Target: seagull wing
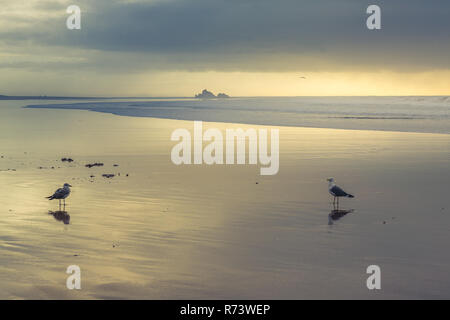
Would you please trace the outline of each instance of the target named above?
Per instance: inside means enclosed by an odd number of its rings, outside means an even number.
[[[333,186],[330,190],[335,196],[339,197],[343,197],[348,195],[344,190],[337,186]]]
[[[55,191],[55,192],[52,196],[48,197],[50,200],[57,199],[63,199],[63,198],[67,193],[66,189],[60,188]]]

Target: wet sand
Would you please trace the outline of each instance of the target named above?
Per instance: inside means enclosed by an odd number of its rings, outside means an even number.
[[[0,299],[102,299],[115,298],[160,299],[281,299],[325,298],[334,299],[359,298],[450,298],[450,252],[448,248],[450,217],[448,198],[450,175],[450,135],[411,133],[280,127],[280,172],[274,176],[260,176],[258,166],[175,166],[170,159],[172,130],[179,128],[193,129],[193,121],[125,117],[77,110],[22,109],[23,102],[11,101],[0,104],[0,242]],[[325,178],[330,177],[357,198],[341,200],[341,209],[354,210],[335,221],[328,216],[333,209]],[[65,208],[71,220],[66,224],[48,213],[58,210],[58,204],[44,199],[65,182],[74,186]],[[382,272],[382,291],[369,291],[366,286],[366,267],[373,264],[380,265]],[[72,263],[81,267],[82,290],[67,290],[65,269]],[[204,123],[205,128],[246,128],[250,126],[224,123]],[[104,162],[104,167],[85,168],[85,163]],[[62,157],[71,157],[75,162],[60,162]],[[104,178],[101,174],[116,174],[112,179]]]

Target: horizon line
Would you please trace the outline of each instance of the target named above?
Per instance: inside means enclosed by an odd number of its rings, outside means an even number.
[[[42,100],[71,99],[81,99],[85,100],[90,99],[185,99],[208,100],[213,100],[217,99],[222,100],[237,98],[279,98],[324,97],[448,97],[450,94],[427,95],[423,95],[417,94],[419,95],[278,95],[256,96],[231,96],[228,98],[217,98],[207,99],[197,98],[194,96],[74,96],[66,95],[68,96],[48,95],[0,95],[0,100],[29,100],[38,99]]]

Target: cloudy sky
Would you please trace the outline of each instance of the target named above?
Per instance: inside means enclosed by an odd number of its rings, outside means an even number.
[[[277,95],[450,95],[450,1],[446,0],[307,0],[62,0],[2,0],[0,7],[0,94],[136,96],[190,96],[204,88],[217,92],[226,92],[234,96]],[[368,30],[366,26],[366,9],[371,4],[378,4],[382,11],[382,30]],[[66,7],[74,4],[81,8],[81,30],[67,30],[66,25]]]

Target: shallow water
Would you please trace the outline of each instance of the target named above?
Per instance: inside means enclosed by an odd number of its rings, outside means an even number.
[[[175,166],[170,160],[170,133],[177,128],[192,129],[193,123],[189,121],[126,117],[76,110],[24,109],[22,101],[0,101],[0,210],[0,298],[70,299],[77,298],[205,299],[216,298],[294,299],[303,298],[450,298],[450,254],[448,248],[450,217],[448,198],[450,136],[445,134],[408,133],[280,127],[280,172],[274,176],[259,176],[259,166]],[[356,198],[341,200],[341,208],[355,210],[337,220],[329,219],[332,207],[325,179],[333,175],[343,188],[355,194]],[[57,220],[48,212],[58,210],[58,204],[44,199],[65,182],[74,185],[65,209],[70,217],[69,225]],[[366,286],[366,267],[373,264],[380,265],[382,272],[382,291],[369,291]],[[66,290],[66,268],[73,264],[81,266],[82,290]],[[213,127],[221,129],[248,126],[219,123],[204,123],[204,128]],[[104,167],[87,169],[84,164],[103,161]],[[104,172],[117,174],[112,180],[101,177]],[[61,157],[72,157],[75,162],[62,164]]]
[[[57,103],[53,102],[49,105],[34,105],[30,103],[31,108],[53,108],[86,110],[138,117],[151,117],[186,120],[198,120],[220,122],[283,126],[349,129],[410,132],[441,133],[450,134],[450,96],[433,96],[423,97],[411,96],[389,97],[372,97],[285,97],[241,98],[207,100],[189,99],[171,99],[143,101],[106,101],[70,103]]]

